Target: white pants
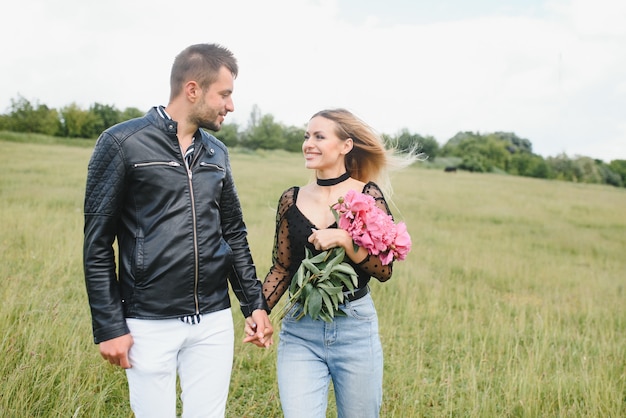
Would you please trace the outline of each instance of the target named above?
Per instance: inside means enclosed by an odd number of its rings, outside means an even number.
[[[200,417],[224,417],[233,361],[234,341],[234,329],[231,309],[226,309],[210,314],[205,314],[199,324],[187,324],[178,319],[156,320],[126,319],[134,341],[129,353],[131,368],[126,370],[129,387],[131,408],[137,418],[176,418],[176,382],[177,372],[180,379],[183,414],[183,418]]]

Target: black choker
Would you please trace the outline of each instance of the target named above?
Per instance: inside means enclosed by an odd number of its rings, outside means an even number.
[[[317,178],[316,181],[317,181],[317,185],[322,186],[331,186],[336,185],[350,178],[350,174],[349,172],[345,172],[345,173],[338,177],[329,179],[323,179]]]

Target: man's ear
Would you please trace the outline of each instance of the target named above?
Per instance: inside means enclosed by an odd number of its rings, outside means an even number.
[[[196,81],[191,80],[185,83],[184,90],[186,96],[190,102],[195,103],[196,100],[200,97],[201,91],[200,87]]]

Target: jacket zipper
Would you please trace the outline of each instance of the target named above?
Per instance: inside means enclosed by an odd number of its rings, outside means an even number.
[[[181,166],[181,164],[175,161],[171,161],[167,162],[163,161],[164,162],[157,162],[137,163],[133,164],[134,169],[135,168],[148,166],[161,165],[165,165],[173,167],[177,167]]]
[[[191,164],[185,164],[187,169],[188,181],[190,191],[191,207],[192,212],[193,234],[194,256],[194,297],[195,311],[196,315],[200,314],[199,309],[198,289],[199,281],[199,256],[197,232],[197,218],[195,205],[194,190],[192,180],[192,172],[191,168],[195,162],[200,149],[196,149]]]
[[[205,167],[210,167],[215,168],[221,171],[225,171],[226,170],[222,167],[216,164],[213,164],[202,161],[201,163],[200,161],[200,166]]]

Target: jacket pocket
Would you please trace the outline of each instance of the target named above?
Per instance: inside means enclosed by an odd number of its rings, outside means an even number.
[[[225,170],[225,168],[217,164],[213,163],[206,162],[204,161],[200,161],[199,165],[203,168],[213,169],[224,172]]]
[[[132,168],[138,168],[156,166],[180,167],[182,165],[178,162],[174,161],[155,161],[151,162],[134,163]]]

